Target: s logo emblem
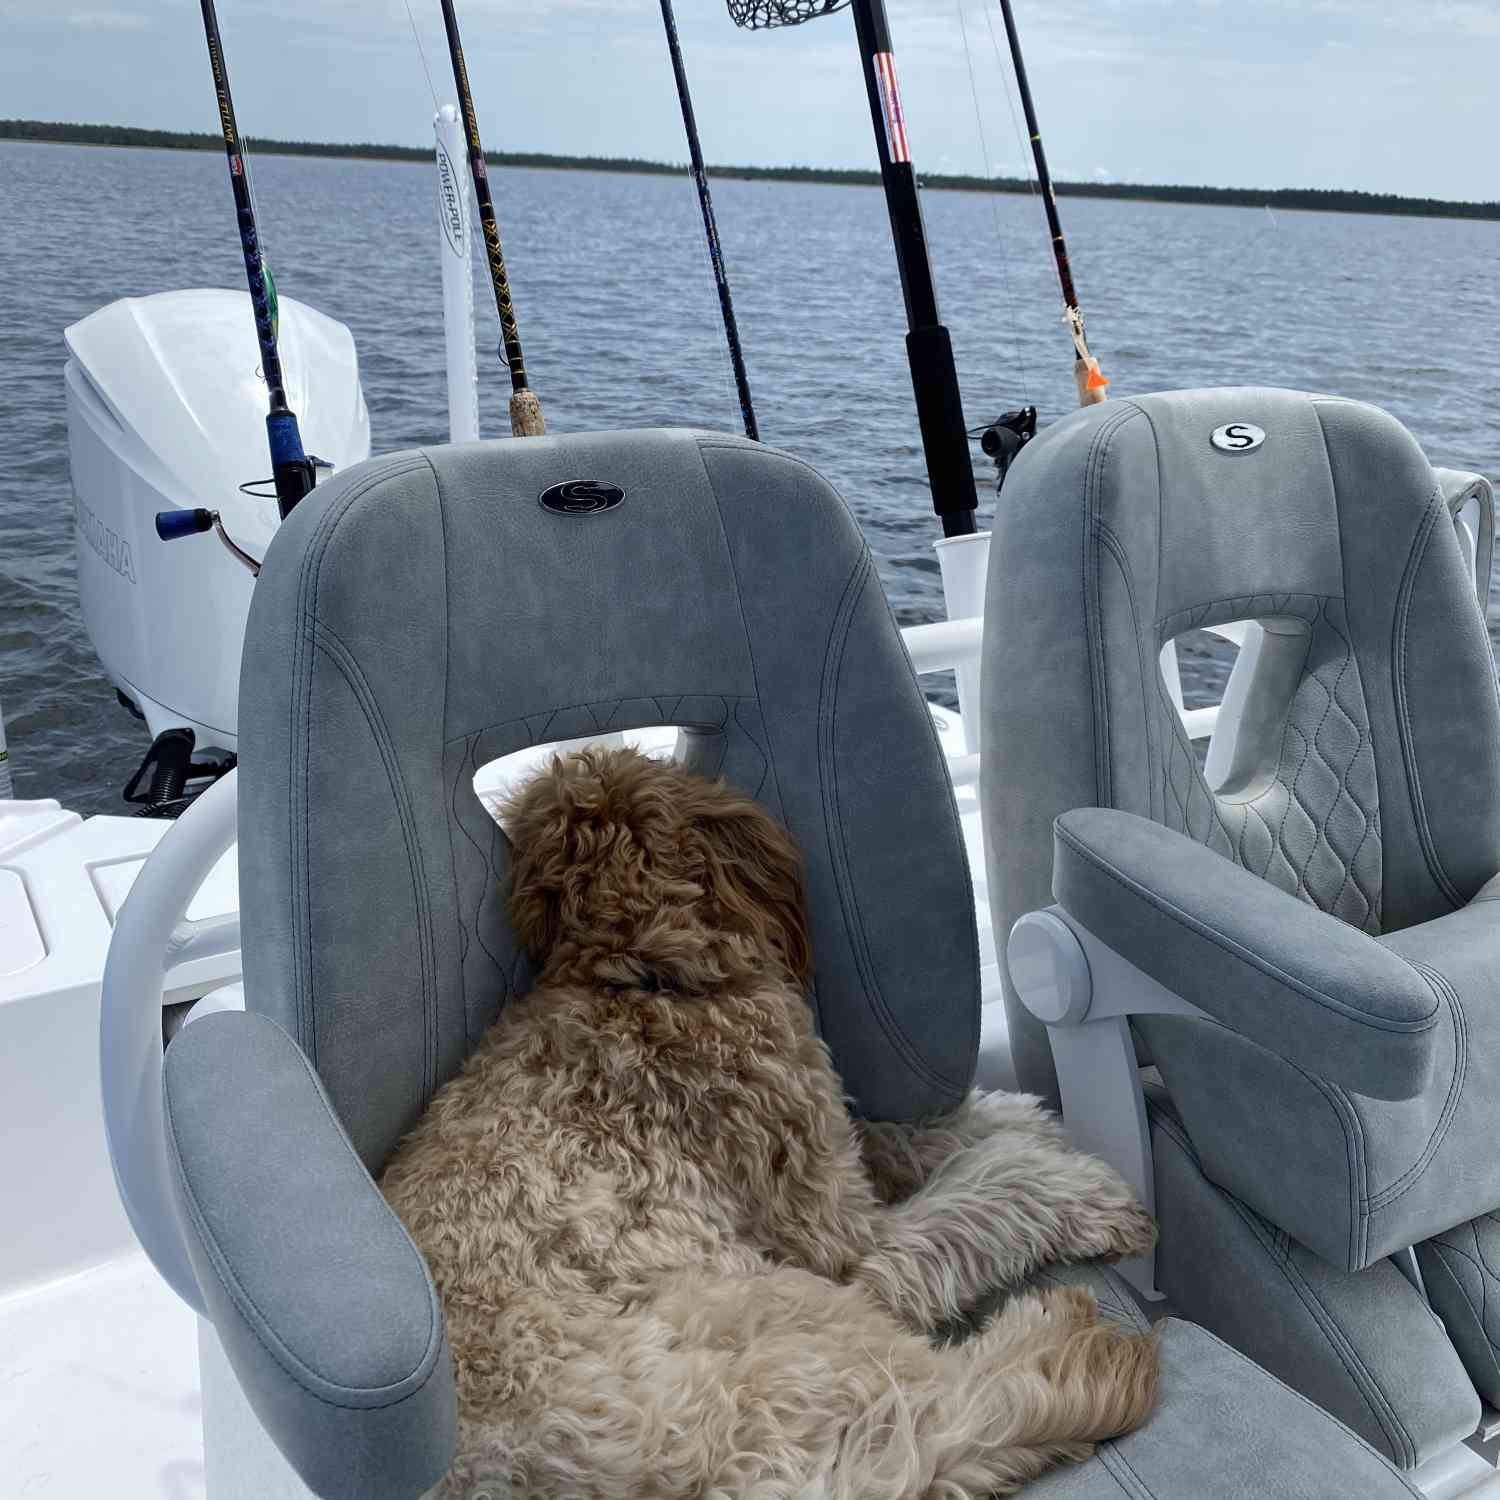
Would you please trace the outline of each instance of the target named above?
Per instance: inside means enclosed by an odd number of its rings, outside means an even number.
[[[602,513],[620,505],[625,497],[625,491],[619,486],[595,480],[572,480],[553,485],[538,496],[541,507],[556,514],[572,516],[588,516]]]
[[[1212,432],[1210,440],[1214,447],[1222,451],[1234,453],[1250,451],[1262,445],[1267,437],[1265,431],[1257,426],[1247,422],[1235,422],[1218,427]]]

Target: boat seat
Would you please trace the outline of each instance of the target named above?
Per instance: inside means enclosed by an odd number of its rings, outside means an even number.
[[[1055,1098],[1120,1099],[1113,1131],[1087,1106],[1127,1174],[1149,1180],[1138,1057],[1149,1055],[1166,1087],[1153,1111],[1154,1184],[1163,1228],[1158,1284],[1189,1316],[1219,1330],[1410,1466],[1473,1431],[1481,1391],[1500,1397],[1484,1302],[1483,1250],[1500,1189],[1500,701],[1475,571],[1487,586],[1494,511],[1487,484],[1441,480],[1399,422],[1367,404],[1285,390],[1218,388],[1122,400],[1069,417],[1031,444],[1010,472],[992,544],[986,623],[982,792],[996,933],[1055,901],[1051,914],[1017,928],[1005,996],[1020,1085]],[[1214,747],[1201,765],[1157,661],[1179,635],[1248,621]],[[1026,940],[1087,960],[1093,1008],[1036,1017],[1018,987]],[[1473,500],[1480,520],[1461,540],[1453,511]],[[1044,681],[1046,713],[1011,710]],[[1130,1080],[1106,1091],[1107,1053]],[[1128,1015],[1143,1052],[1119,1049]]]
[[[454,1391],[441,1314],[427,1269],[372,1181],[396,1143],[530,975],[504,911],[509,845],[474,793],[474,772],[498,756],[558,740],[648,725],[679,725],[686,760],[760,798],[802,846],[816,976],[808,997],[851,1097],[867,1117],[913,1119],[945,1110],[965,1097],[977,1059],[979,980],[972,893],[953,796],[929,715],[859,530],[831,487],[800,461],[753,443],[704,433],[653,431],[503,441],[390,455],[345,472],[301,503],[271,543],[248,616],[240,698],[239,847],[246,1012],[211,1015],[182,1029],[166,1052],[163,1086],[177,1205],[214,1331],[255,1420],[315,1495],[410,1500],[439,1477],[454,1451]],[[1161,1457],[1159,1500],[1300,1496],[1305,1488],[1266,1486],[1264,1453],[1303,1420],[1271,1379],[1188,1328],[1169,1331],[1163,1449],[1179,1447],[1173,1412],[1229,1388],[1244,1434],[1226,1439],[1211,1484],[1171,1479],[1176,1458]],[[1410,1492],[1351,1436],[1320,1418],[1311,1443],[1347,1466],[1316,1492],[1377,1500]]]
[[[1200,1326],[1173,1317],[1156,1323],[1159,1340],[1159,1400],[1146,1424],[1123,1438],[1100,1444],[1092,1461],[1050,1471],[1022,1491],[1029,1500],[1291,1500],[1384,1500],[1420,1494],[1394,1473],[1385,1457],[1312,1402],[1272,1377],[1237,1350]],[[1148,1324],[1124,1280],[1104,1267],[1068,1267],[1045,1272],[1038,1282],[1083,1284],[1094,1292],[1102,1311],[1122,1324],[1143,1328]]]

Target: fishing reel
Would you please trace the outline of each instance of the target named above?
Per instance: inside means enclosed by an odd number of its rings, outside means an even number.
[[[226,532],[219,511],[199,507],[156,512],[155,527],[158,537],[164,541],[171,541],[212,530],[232,556],[255,577],[259,575],[260,563],[237,545]]]
[[[229,553],[255,577],[259,575],[260,563],[235,543],[228,533],[218,511],[199,507],[156,512],[155,529],[160,540],[171,541],[213,530]],[[305,469],[303,496],[333,474],[333,466],[325,460],[310,456],[295,461],[299,469]],[[281,499],[283,466],[279,466],[276,479],[247,482],[238,486],[240,492],[262,499]]]
[[[1010,466],[1023,447],[1035,437],[1037,430],[1037,407],[1027,406],[1000,415],[985,427],[971,430],[970,437],[978,439],[983,452],[994,461],[997,473],[996,488],[997,495],[1001,490]]]

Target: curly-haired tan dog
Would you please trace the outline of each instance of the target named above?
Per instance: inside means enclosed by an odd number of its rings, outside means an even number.
[[[460,1455],[437,1495],[578,1500],[966,1499],[1004,1492],[1144,1420],[1154,1396],[1154,1344],[1104,1323],[1084,1291],[1018,1294],[967,1343],[938,1348],[928,1331],[1045,1262],[1139,1253],[1153,1242],[1152,1224],[1109,1168],[1071,1151],[1032,1099],[978,1095],[959,1115],[924,1132],[871,1128],[862,1143],[802,993],[811,965],[793,843],[756,803],[679,768],[624,751],[586,751],[554,762],[514,796],[504,820],[514,847],[511,920],[541,970],[531,994],[511,1005],[392,1158],[382,1187],[428,1259],[446,1309],[461,1403]]]

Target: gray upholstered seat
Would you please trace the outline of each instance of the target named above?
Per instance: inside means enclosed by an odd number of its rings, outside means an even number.
[[[1471,1377],[1493,1401],[1500,1391],[1484,1310],[1492,1211],[1500,1209],[1500,881],[1500,701],[1474,571],[1451,521],[1450,497],[1408,433],[1388,415],[1354,402],[1276,390],[1207,390],[1118,401],[1062,421],[1026,450],[1009,475],[992,545],[985,662],[984,795],[996,932],[1053,900],[1089,943],[1096,973],[1115,961],[1149,1003],[1126,1003],[1171,1098],[1156,1117],[1160,1284],[1182,1306],[1345,1416],[1404,1465],[1468,1434],[1478,1413]],[[1189,629],[1241,620],[1260,625],[1233,696],[1239,713],[1206,778],[1157,665],[1163,646]],[[1056,1088],[1045,1030],[1010,989],[1006,997],[1021,1085],[1049,1094]],[[1384,1259],[1411,1246],[1469,1375],[1417,1289]],[[1481,509],[1480,568],[1487,589],[1491,511]],[[1169,1014],[1152,984],[1190,1003]],[[1090,1022],[1067,1027],[1075,1053]]]
[[[440,1315],[424,1265],[371,1182],[397,1140],[529,976],[503,912],[508,846],[472,789],[477,766],[526,746],[633,726],[684,725],[688,759],[752,792],[784,820],[802,847],[817,973],[811,1001],[850,1093],[866,1113],[891,1118],[938,1113],[962,1098],[976,1066],[978,974],[971,891],[953,802],[933,728],[861,536],[835,492],[803,463],[763,447],[701,433],[643,432],[493,443],[394,455],[351,470],[299,506],[271,546],[249,618],[241,692],[240,855],[248,1013],[211,1016],[185,1029],[169,1047],[164,1078],[180,1208],[192,1231],[194,1267],[233,1370],[258,1418],[307,1483],[322,1496],[410,1497],[442,1471],[453,1445],[453,1391]],[[1334,1456],[1331,1496],[1408,1493],[1348,1435],[1324,1422],[1315,1431]],[[1240,1409],[1279,1428],[1304,1420],[1289,1395],[1249,1367],[1233,1371]],[[593,514],[558,513],[538,503],[545,490],[578,479],[623,491],[622,502]],[[1246,1465],[1215,1495],[1248,1495],[1252,1472]]]
[[[1381,1453],[1304,1398],[1273,1379],[1242,1354],[1199,1326],[1173,1318],[1158,1323],[1160,1394],[1156,1410],[1141,1429],[1098,1447],[1093,1461],[1052,1471],[1022,1491],[1027,1500],[1279,1500],[1413,1500],[1418,1492],[1402,1483]],[[1082,1282],[1095,1292],[1102,1310],[1119,1322],[1143,1328],[1147,1322],[1118,1275],[1101,1267],[1072,1268],[1046,1273],[1039,1282]]]

